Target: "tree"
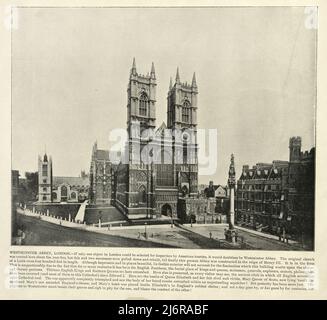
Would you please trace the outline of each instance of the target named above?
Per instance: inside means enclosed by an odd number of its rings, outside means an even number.
[[[25,175],[25,181],[20,183],[20,192],[19,196],[20,202],[24,202],[25,203],[31,201],[35,201],[37,197],[38,191],[38,172],[26,172]]]

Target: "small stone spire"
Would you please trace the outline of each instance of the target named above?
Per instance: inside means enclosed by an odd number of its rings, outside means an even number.
[[[197,88],[197,86],[195,72],[193,74],[192,82],[192,86],[193,88]]]
[[[154,64],[152,61],[151,72],[151,77],[152,79],[156,79],[155,72]]]
[[[180,84],[180,82],[179,69],[177,66],[176,79],[176,84]]]
[[[173,86],[172,83],[172,77],[170,77],[169,91],[170,90],[171,90]]]
[[[137,75],[136,66],[135,58],[134,56],[133,61],[131,72],[132,75]]]
[[[46,162],[48,161],[47,152],[46,147],[46,143],[44,146],[44,154],[43,161]]]

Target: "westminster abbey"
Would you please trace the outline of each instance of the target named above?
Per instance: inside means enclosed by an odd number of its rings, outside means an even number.
[[[163,215],[174,218],[179,218],[185,221],[189,220],[198,213],[205,211],[205,200],[198,198],[198,156],[197,133],[197,103],[198,89],[194,73],[191,84],[181,82],[178,68],[174,84],[171,79],[167,96],[167,125],[163,122],[157,129],[156,124],[156,89],[157,85],[155,69],[152,62],[151,72],[146,75],[138,73],[134,59],[130,72],[127,93],[127,124],[128,140],[118,163],[110,151],[97,149],[97,143],[93,147],[90,171],[90,203],[96,205],[114,205],[130,219],[151,218],[159,218]]]

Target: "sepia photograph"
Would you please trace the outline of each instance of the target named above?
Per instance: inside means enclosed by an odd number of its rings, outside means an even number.
[[[18,246],[118,247],[232,250],[315,251],[315,175],[317,80],[317,7],[245,7],[13,7],[11,37],[11,174],[12,180],[11,245]]]

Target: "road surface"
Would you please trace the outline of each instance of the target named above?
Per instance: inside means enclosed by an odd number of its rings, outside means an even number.
[[[18,224],[23,227],[26,236],[24,240],[25,245],[63,246],[86,246],[119,247],[174,247],[167,244],[163,245],[159,243],[154,243],[150,241],[125,238],[121,236],[115,236],[75,229],[54,224],[31,217],[18,214],[17,219]]]

